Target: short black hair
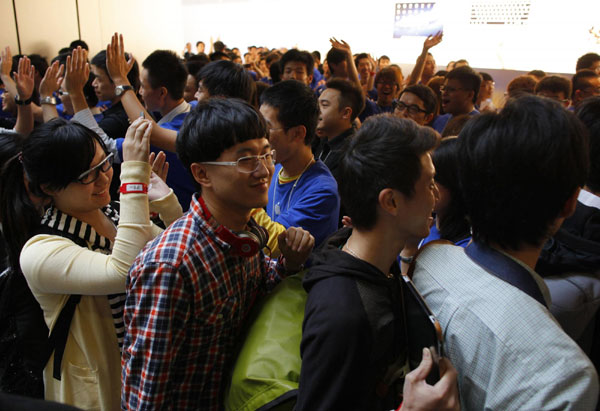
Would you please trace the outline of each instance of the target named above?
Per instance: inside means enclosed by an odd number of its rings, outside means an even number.
[[[318,60],[320,61],[321,59],[321,53],[317,50],[316,50],[311,53],[311,54],[313,57],[313,59]]]
[[[479,72],[480,77],[481,75],[482,81],[494,81],[492,77],[489,73],[485,72]]]
[[[396,189],[408,197],[413,196],[415,184],[422,172],[421,156],[435,147],[437,141],[436,134],[431,128],[419,126],[411,120],[397,118],[387,113],[369,117],[355,135],[348,139],[339,167],[338,187],[342,203],[356,228],[368,230],[374,226],[377,220],[377,209],[379,193],[386,188]]]
[[[305,65],[307,75],[309,76],[313,74],[314,60],[312,56],[309,52],[301,50],[295,49],[290,49],[283,55],[279,61],[281,73],[283,73],[285,66],[288,62],[299,62]]]
[[[346,53],[343,51],[335,48],[331,48],[328,52],[326,56],[326,60],[330,63],[334,64],[338,64],[346,59]]]
[[[576,111],[576,115],[586,126],[589,133],[589,144],[590,168],[586,184],[593,192],[600,193],[600,96],[595,96],[587,99],[580,105]]]
[[[596,53],[590,52],[578,58],[576,65],[576,72],[583,69],[590,69],[593,65],[595,63],[600,60],[600,55]]]
[[[74,40],[70,43],[69,48],[72,50],[77,48],[78,46],[85,50],[89,51],[89,47],[87,43],[85,41],[78,39],[79,40]]]
[[[187,71],[184,65],[176,54],[169,50],[155,50],[143,61],[142,65],[148,72],[148,79],[150,86],[154,89],[161,87],[165,87],[170,97],[174,100],[178,100],[182,98],[186,83],[187,77]]]
[[[367,53],[358,53],[354,59],[354,63],[357,68],[359,68],[358,67],[360,60],[364,59],[368,59],[369,57]]]
[[[340,91],[339,104],[340,110],[346,107],[350,107],[352,111],[351,120],[352,122],[361,113],[365,106],[365,99],[361,89],[359,89],[353,84],[347,80],[338,78],[334,78],[327,83],[326,87]]]
[[[541,246],[551,234],[551,225],[560,214],[567,201],[585,182],[589,168],[588,141],[585,127],[575,116],[556,101],[529,95],[509,100],[500,113],[485,113],[471,119],[459,135],[459,179],[467,212],[472,228],[473,240],[490,245],[495,244],[505,249],[518,250],[525,246]]]
[[[449,80],[456,79],[464,88],[475,93],[471,102],[476,103],[478,94],[480,90],[481,82],[481,78],[478,73],[468,66],[462,66],[452,70],[446,75],[446,79]]]
[[[525,94],[533,94],[537,83],[537,79],[529,75],[521,75],[512,79],[508,84],[506,88],[509,97],[518,97]]]
[[[211,62],[203,67],[198,74],[199,80],[211,96],[234,97],[240,98],[250,102],[255,89],[254,82],[250,76],[241,65],[225,60]]]
[[[545,77],[547,74],[545,71],[537,69],[533,70],[532,70],[526,74],[532,76],[539,80]]]
[[[562,92],[567,100],[571,95],[571,83],[568,79],[561,76],[551,75],[543,78],[536,84],[535,89],[535,94],[536,94],[542,91],[546,91],[554,93]]]
[[[209,54],[209,60],[212,61],[216,61],[221,60],[225,58],[226,59],[231,60],[231,58],[229,54],[228,54],[223,51],[216,51],[214,52]]]
[[[208,59],[205,61],[188,59],[185,63],[185,65],[187,72],[195,78],[198,83],[199,79],[198,75],[201,69],[207,64],[208,64]]]
[[[226,45],[221,41],[217,41],[213,43],[213,50],[216,51],[224,51],[224,50],[226,47]]]
[[[137,60],[135,60],[131,69],[127,75],[128,81],[133,87],[135,91],[139,90],[140,82],[139,78],[140,74],[139,67]],[[110,79],[110,77],[106,65],[106,51],[102,50],[93,57],[91,61],[91,64],[104,71]],[[124,54],[128,60],[132,56],[128,53]]]
[[[186,117],[176,139],[176,150],[179,158],[187,169],[195,162],[214,161],[227,149],[239,143],[254,139],[267,137],[267,129],[265,120],[259,112],[247,102],[239,99],[227,99],[218,97],[200,101]]]
[[[439,229],[441,238],[455,243],[470,236],[470,226],[466,216],[466,210],[458,179],[458,168],[459,164],[458,151],[458,140],[455,136],[442,139],[439,145],[432,153],[432,161],[435,167],[435,181],[439,184],[446,188],[450,195],[446,209],[441,211],[442,217],[438,216]]]
[[[302,125],[306,128],[305,144],[310,145],[315,133],[319,115],[319,107],[317,98],[311,88],[307,85],[294,80],[289,80],[280,82],[265,90],[262,94],[260,99],[260,103],[278,109],[278,120],[284,127],[286,131],[290,128],[295,126]]]
[[[35,66],[36,71],[43,77],[45,74],[49,66],[47,61],[46,58],[38,54],[32,54],[27,56],[31,60],[31,64]]]
[[[199,44],[203,44],[204,46],[204,42],[202,41],[197,41],[196,44],[196,48]]]
[[[588,79],[592,78],[596,78],[600,77],[600,75],[593,70],[587,69],[583,69],[576,72],[573,76],[571,80],[572,86],[572,98],[574,97],[577,90],[581,90],[586,88],[590,86]]]
[[[417,84],[406,87],[401,93],[400,97],[405,93],[411,93],[415,95],[423,101],[426,114],[437,114],[436,112],[438,105],[438,101],[434,91],[429,87],[421,84]]]

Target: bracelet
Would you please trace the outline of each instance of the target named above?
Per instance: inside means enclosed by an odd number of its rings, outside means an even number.
[[[27,105],[33,102],[33,96],[25,100],[21,100],[18,94],[14,97],[14,99],[16,104],[19,105]]]
[[[407,257],[403,256],[400,255],[399,257],[402,262],[407,264],[411,264],[414,260],[414,256]]]
[[[120,187],[119,192],[123,194],[137,193],[141,193],[144,194],[148,193],[148,188],[147,184],[143,183],[123,183]]]
[[[43,97],[40,101],[40,104],[46,104],[53,105],[57,105],[57,101],[55,97],[51,96],[45,96],[47,97]]]

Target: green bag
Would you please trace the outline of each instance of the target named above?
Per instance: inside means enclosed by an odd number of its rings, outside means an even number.
[[[283,280],[256,308],[255,318],[249,328],[234,366],[230,387],[225,399],[225,410],[291,410],[295,406],[301,366],[300,347],[302,335],[302,326],[307,295],[302,286],[304,271]]]

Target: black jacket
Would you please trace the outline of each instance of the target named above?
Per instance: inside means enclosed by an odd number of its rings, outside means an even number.
[[[302,365],[296,410],[387,410],[396,408],[400,402],[397,384],[384,384],[385,375],[402,366],[405,351],[402,319],[400,287],[398,277],[399,269],[395,268],[396,276],[390,279],[375,267],[340,250],[351,233],[351,229],[342,229],[333,235],[314,253],[312,267],[305,277],[303,284],[308,293],[301,346]]]

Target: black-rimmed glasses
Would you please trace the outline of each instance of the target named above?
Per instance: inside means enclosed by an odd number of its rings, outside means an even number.
[[[79,175],[76,180],[78,182],[85,185],[95,182],[98,178],[101,172],[105,173],[109,171],[112,166],[114,159],[114,153],[110,153],[105,159],[95,166]]]

